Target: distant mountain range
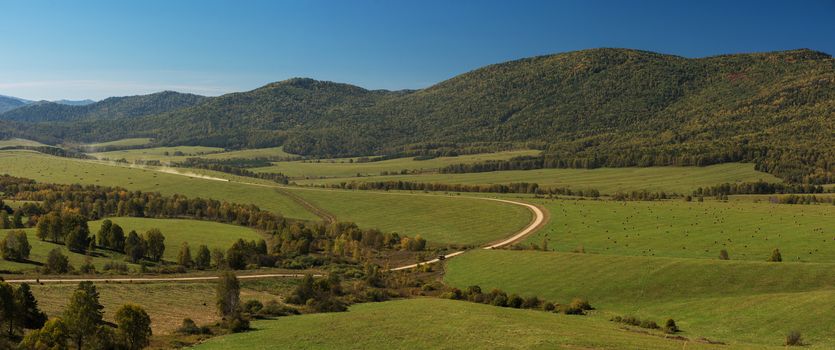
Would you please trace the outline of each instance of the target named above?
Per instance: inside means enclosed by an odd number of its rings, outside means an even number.
[[[32,101],[20,98],[10,96],[0,95],[0,113],[2,113],[24,106],[32,104],[46,103],[50,103],[50,101]],[[64,105],[83,106],[97,102],[89,99],[81,100],[71,100],[61,99],[63,100],[51,101],[51,103],[55,103]]]
[[[548,155],[540,160],[540,165],[574,167],[669,165],[700,165],[733,161],[754,161],[759,169],[796,181],[835,182],[835,141],[835,60],[827,54],[806,49],[766,53],[726,55],[694,59],[629,49],[594,49],[522,59],[483,67],[421,90],[409,91],[366,90],[352,85],[298,78],[270,84],[255,90],[209,98],[167,92],[167,98],[153,95],[110,99],[79,108],[46,104],[25,106],[0,114],[0,119],[16,125],[7,134],[34,138],[42,142],[111,140],[126,137],[153,137],[159,145],[188,144],[235,148],[283,145],[287,151],[314,156],[339,156],[431,152],[442,149],[459,151],[486,150],[517,145],[540,148]]]

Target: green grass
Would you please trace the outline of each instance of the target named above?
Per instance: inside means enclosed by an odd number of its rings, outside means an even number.
[[[386,231],[393,231],[411,236],[420,235],[434,245],[455,244],[481,244],[504,238],[519,230],[530,222],[532,215],[526,208],[515,205],[456,196],[377,192],[373,191],[338,191],[311,189],[289,189],[311,203],[337,216],[338,220],[355,222],[362,227],[377,228]]]
[[[166,248],[163,259],[175,262],[182,242],[188,242],[191,248],[193,257],[200,244],[205,244],[210,248],[220,248],[226,251],[239,237],[250,241],[264,238],[250,228],[205,221],[173,219],[130,218],[124,217],[111,218],[114,223],[118,223],[124,229],[126,234],[132,230],[136,230],[140,235],[153,228],[159,228],[166,238]],[[29,242],[32,247],[29,260],[41,263],[45,262],[48,254],[52,249],[58,248],[69,257],[71,264],[76,268],[80,267],[85,261],[85,255],[68,251],[63,245],[41,241],[36,237],[34,229],[26,229]],[[92,257],[92,262],[100,272],[104,264],[110,261],[124,262],[124,256],[120,253],[104,250],[97,250],[96,256]],[[33,270],[37,264],[0,260],[0,270],[17,271],[26,271]],[[93,234],[97,233],[102,221],[89,222],[90,229]],[[0,230],[0,238],[5,237],[7,230]]]
[[[298,184],[337,184],[341,182],[362,181],[402,181],[457,184],[503,184],[523,182],[536,183],[543,187],[566,187],[574,189],[596,189],[604,194],[637,190],[645,190],[653,192],[661,192],[689,194],[697,188],[711,186],[723,183],[748,182],[761,180],[771,182],[782,182],[771,174],[754,171],[754,164],[736,163],[727,163],[703,167],[661,167],[627,168],[571,169],[546,169],[455,174],[430,174],[379,176],[359,178],[351,177],[324,179],[298,180]]]
[[[832,348],[835,344],[835,335],[830,331],[835,318],[831,305],[835,305],[835,277],[832,273],[835,264],[801,263],[776,263],[695,259],[609,256],[605,255],[505,250],[489,251],[479,250],[451,259],[447,264],[445,282],[462,289],[471,285],[480,285],[484,291],[496,288],[525,295],[534,295],[557,302],[567,302],[576,297],[585,297],[599,310],[594,317],[605,319],[614,315],[630,314],[660,322],[672,316],[687,335],[702,336],[732,343],[745,342],[780,346],[786,333],[793,329],[800,330],[814,348]]]
[[[551,214],[551,220],[543,229],[528,237],[527,242],[541,245],[547,237],[550,250],[572,251],[582,246],[586,252],[601,254],[682,257],[715,259],[723,248],[729,252],[731,259],[765,261],[774,249],[779,248],[785,261],[835,262],[835,240],[832,235],[835,224],[835,205],[781,205],[764,202],[685,202],[681,200],[657,202],[628,202],[577,200],[530,200],[545,206]]]
[[[0,156],[0,167],[2,173],[33,179],[42,182],[69,184],[77,183],[124,187],[131,190],[152,191],[168,195],[177,193],[192,197],[209,198],[243,204],[254,204],[264,209],[278,213],[290,218],[309,220],[316,220],[317,217],[289,198],[272,189],[234,182],[217,181],[164,173],[147,169],[126,167],[103,163],[56,157],[33,152],[19,151],[1,151]],[[209,173],[216,177],[234,178],[224,174],[204,171],[198,173]]]
[[[442,157],[419,161],[411,157],[372,162],[358,163],[348,161],[356,158],[348,158],[313,161],[278,162],[270,167],[252,169],[253,171],[282,173],[292,178],[299,179],[329,177],[353,177],[359,174],[364,176],[371,175],[380,175],[381,171],[396,172],[407,170],[433,171],[451,164],[473,163],[491,160],[509,159],[517,156],[528,155],[536,155],[540,151],[530,150],[516,150],[503,152],[456,156],[458,157]]]
[[[115,160],[124,159],[129,162],[133,162],[137,160],[155,160],[166,161],[181,160],[190,157],[202,156],[208,154],[221,152],[225,149],[215,147],[195,146],[176,146],[172,147],[160,147],[136,149],[114,151],[98,153],[91,153],[90,155],[100,159],[104,159]],[[180,152],[184,154],[183,156],[175,156],[174,152]]]
[[[195,347],[200,350],[271,349],[276,347],[298,349],[531,349],[681,349],[685,343],[655,335],[648,335],[622,330],[614,323],[581,316],[569,316],[539,311],[509,309],[459,301],[436,299],[411,299],[405,300],[355,305],[347,312],[286,317],[275,320],[253,322],[254,331],[215,338]],[[691,342],[687,344],[687,349],[710,349],[722,347]]]
[[[38,146],[45,146],[41,143],[36,141],[26,139],[16,138],[12,138],[8,139],[0,140],[0,148],[6,147],[25,146],[35,147]]]
[[[87,149],[93,149],[105,147],[137,147],[146,145],[152,142],[152,138],[128,138],[106,142],[88,144],[82,145]]]
[[[187,146],[179,146],[175,147],[165,147],[112,151],[108,152],[92,153],[91,155],[101,159],[119,160],[123,158],[131,162],[138,160],[158,160],[162,162],[177,162],[186,160],[188,158],[196,157],[210,159],[221,159],[242,158],[246,159],[278,157],[292,157],[293,155],[283,151],[282,147],[239,150],[224,152],[222,148]],[[180,156],[174,156],[175,151],[183,152],[186,155]],[[165,152],[170,152],[166,156]]]

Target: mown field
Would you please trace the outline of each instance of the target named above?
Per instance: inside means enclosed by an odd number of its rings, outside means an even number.
[[[332,349],[336,348],[367,349],[602,349],[682,349],[685,342],[620,329],[617,324],[595,318],[562,315],[537,311],[510,309],[472,303],[439,299],[411,299],[351,306],[349,312],[286,317],[275,320],[253,322],[254,331],[215,338],[195,347],[201,350],[224,349],[270,349],[281,348],[304,349]],[[689,342],[686,349],[721,349],[723,346]],[[743,349],[754,347],[738,346]]]
[[[144,308],[151,318],[154,335],[172,334],[181,324],[183,319],[187,317],[202,325],[214,322],[218,319],[215,304],[215,282],[190,282],[186,283],[162,282],[152,283],[96,283],[100,296],[100,301],[104,307],[104,318],[111,322],[117,309],[127,303],[138,304]],[[297,284],[297,278],[283,278],[265,281],[241,281],[241,300],[255,299],[265,302],[271,300],[279,300]],[[32,290],[38,301],[41,309],[51,317],[60,315],[77,284],[32,284]]]
[[[153,228],[159,228],[165,236],[166,249],[163,259],[175,262],[182,242],[188,242],[192,250],[192,254],[196,254],[196,250],[200,244],[206,244],[210,248],[228,249],[236,239],[256,240],[262,238],[258,233],[251,229],[239,226],[204,221],[177,219],[159,219],[118,217],[109,219],[122,227],[126,235],[132,230],[136,230],[140,235]],[[61,249],[64,254],[68,256],[72,265],[77,269],[85,262],[86,255],[70,252],[62,244],[41,241],[36,237],[34,229],[26,229],[28,239],[32,249],[30,257],[31,262],[24,263],[4,260],[0,260],[0,270],[13,271],[26,271],[33,270],[45,261],[50,251],[56,248]],[[97,250],[95,255],[91,256],[91,261],[98,271],[102,271],[104,264],[112,261],[119,262],[126,262],[123,254],[106,250]],[[94,221],[89,223],[89,228],[93,234],[97,233],[101,225],[101,221]],[[7,230],[0,230],[0,238],[5,237]]]
[[[567,187],[575,190],[596,189],[604,194],[609,194],[639,190],[685,194],[689,194],[698,187],[705,187],[724,183],[749,182],[761,180],[771,182],[782,182],[771,174],[755,171],[753,164],[737,163],[728,163],[702,167],[661,167],[627,168],[571,169],[545,169],[456,174],[427,174],[378,176],[357,178],[352,175],[340,178],[297,180],[298,185],[325,185],[356,181],[401,181],[456,184],[503,184],[525,182],[536,183],[543,187]]]
[[[390,193],[371,191],[339,191],[312,189],[295,189],[287,188],[311,203],[333,214],[341,221],[353,221],[364,227],[375,227],[385,231],[392,231],[411,236],[420,235],[433,245],[460,244],[483,244],[509,236],[531,222],[532,214],[526,208],[515,205],[456,196],[398,193]]]
[[[119,166],[102,163],[50,156],[34,152],[18,151],[2,151],[0,155],[0,168],[3,173],[44,182],[67,184],[77,183],[107,186],[120,186],[131,190],[154,191],[167,195],[182,194],[191,197],[209,198],[244,204],[252,203],[264,209],[279,213],[290,218],[313,220],[319,219],[291,199],[271,189],[239,183],[212,180],[160,172],[148,169]],[[212,173],[213,176],[232,178],[221,173]]]
[[[258,172],[265,172],[282,173],[292,178],[299,179],[329,177],[354,177],[358,174],[363,176],[378,175],[383,171],[392,172],[399,172],[403,170],[432,171],[448,165],[464,163],[475,163],[490,160],[501,160],[526,155],[536,155],[540,151],[532,150],[518,150],[483,154],[463,155],[455,157],[442,157],[426,160],[416,160],[412,157],[360,163],[356,162],[356,158],[346,158],[306,161],[276,162],[272,167],[256,168],[251,170]]]
[[[705,258],[716,259],[722,249],[726,249],[733,260],[765,261],[776,247],[781,250],[784,261],[835,262],[835,205],[783,205],[764,202],[685,202],[681,200],[646,202],[628,202],[581,200],[530,200],[544,206],[551,213],[551,221],[542,229],[527,238],[526,242],[541,245],[547,238],[548,248],[566,252],[582,249],[589,253],[601,254]]]
[[[567,302],[576,297],[587,298],[598,310],[595,317],[606,319],[615,315],[629,315],[661,321],[673,317],[687,335],[700,336],[731,343],[743,342],[767,345],[780,345],[789,331],[798,329],[815,348],[830,348],[835,345],[835,334],[832,329],[835,319],[835,276],[831,273],[835,264],[809,263],[777,263],[696,259],[612,256],[606,255],[527,251],[474,251],[447,262],[445,281],[451,285],[461,288],[476,284],[487,290],[496,288],[525,295],[534,295],[559,302]]]

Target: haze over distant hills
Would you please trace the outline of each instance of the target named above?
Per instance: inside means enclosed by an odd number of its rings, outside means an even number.
[[[753,161],[760,169],[788,178],[829,179],[835,169],[833,152],[816,146],[832,138],[835,112],[835,61],[827,54],[805,49],[770,53],[726,55],[694,59],[627,49],[593,49],[524,59],[487,66],[417,91],[373,91],[350,85],[297,78],[270,84],[255,90],[209,98],[168,92],[154,95],[108,99],[82,108],[47,104],[27,106],[0,114],[1,120],[23,122],[7,133],[53,143],[63,140],[100,141],[129,137],[154,137],[158,145],[189,144],[235,148],[283,145],[287,151],[314,156],[339,156],[423,152],[444,148],[501,147],[511,144],[525,144],[545,150],[553,166],[574,167],[673,165],[700,165],[733,161]]]
[[[0,95],[0,113],[2,113],[24,106],[32,104],[53,103],[64,105],[81,106],[87,105],[97,102],[89,99],[81,100],[69,100],[63,99],[55,101],[33,101],[10,96]]]

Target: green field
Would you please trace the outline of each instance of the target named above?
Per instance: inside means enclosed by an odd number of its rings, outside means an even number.
[[[754,171],[753,164],[737,163],[727,163],[703,167],[661,167],[627,168],[571,169],[545,169],[456,174],[430,174],[379,176],[361,178],[349,177],[325,179],[297,180],[300,185],[317,185],[356,181],[401,181],[456,184],[503,184],[524,182],[537,183],[543,187],[566,187],[577,190],[582,189],[596,189],[604,194],[637,190],[689,194],[697,188],[711,186],[723,183],[748,182],[761,180],[771,182],[782,182],[771,174]]]
[[[256,168],[252,171],[280,173],[295,179],[340,177],[353,177],[359,174],[363,176],[378,175],[383,171],[396,172],[403,170],[434,171],[439,168],[454,164],[467,163],[475,163],[490,160],[501,160],[526,155],[536,155],[540,151],[530,150],[519,150],[493,153],[465,155],[454,157],[442,157],[418,161],[412,157],[360,163],[349,161],[357,158],[350,158],[306,161],[278,162],[270,167]]]
[[[684,342],[664,338],[658,334],[648,335],[623,330],[613,323],[595,318],[563,315],[538,311],[510,309],[472,303],[439,299],[411,299],[405,300],[355,305],[347,312],[286,317],[275,320],[253,322],[254,331],[215,338],[195,347],[200,350],[269,349],[281,348],[302,349],[525,349],[682,349]],[[689,342],[686,349],[721,349],[721,346]],[[753,348],[746,345],[735,348]]]
[[[644,202],[628,202],[581,200],[530,200],[545,206],[551,214],[551,220],[545,227],[527,238],[527,242],[541,245],[547,237],[549,248],[561,251],[573,251],[582,246],[587,253],[602,254],[710,258],[717,258],[721,249],[728,250],[731,259],[765,261],[775,247],[780,249],[785,261],[835,262],[835,242],[832,235],[835,224],[835,205],[783,205],[767,203],[706,201],[702,202],[666,201]]]
[[[287,188],[306,200],[337,216],[340,220],[353,221],[364,228],[378,228],[385,231],[394,231],[412,236],[419,234],[434,244],[473,244],[484,243],[504,237],[521,228],[530,221],[531,215],[526,209],[518,206],[488,201],[439,195],[411,194],[403,193],[399,194],[365,191],[337,191],[297,188]],[[33,179],[37,181],[60,183],[85,183],[112,186],[122,186],[132,190],[155,191],[168,195],[178,193],[193,197],[221,199],[237,203],[253,203],[262,208],[283,214],[288,217],[309,220],[320,219],[274,188],[230,181],[218,181],[159,172],[150,169],[136,168],[73,159],[54,157],[32,152],[0,152],[0,167],[9,174]],[[206,174],[236,180],[240,178],[221,173],[201,171]],[[260,181],[246,178],[241,180],[256,182]]]
[[[420,235],[434,245],[457,244],[482,244],[506,237],[519,230],[531,221],[532,215],[527,209],[521,206],[457,196],[378,192],[374,191],[340,191],[309,189],[297,189],[287,188],[312,203],[335,215],[339,220],[356,222],[362,227],[374,227],[386,231],[393,231],[411,236]]]
[[[133,162],[137,160],[154,160],[167,161],[182,160],[189,157],[193,157],[202,156],[208,154],[221,152],[225,149],[215,147],[193,146],[176,146],[172,147],[160,147],[136,149],[114,151],[98,153],[91,153],[90,155],[100,159],[119,160],[124,159],[129,162]],[[182,156],[175,156],[175,152],[179,152],[183,154]]]
[[[177,162],[186,160],[188,158],[196,157],[210,159],[221,159],[242,158],[247,159],[281,157],[293,157],[294,155],[284,152],[282,147],[278,147],[229,151],[225,151],[221,148],[209,147],[185,146],[179,146],[175,147],[162,147],[142,149],[136,149],[94,153],[90,154],[97,158],[114,160],[125,159],[131,162],[138,160],[158,160],[162,162]],[[185,155],[179,156],[173,155],[177,151],[181,152]],[[164,155],[166,151],[169,155]]]
[[[85,149],[89,149],[94,150],[98,148],[107,147],[137,147],[146,145],[152,142],[152,138],[128,138],[106,142],[88,144],[82,145]]]
[[[290,218],[313,220],[319,219],[291,199],[271,189],[239,183],[211,180],[159,172],[148,169],[136,168],[65,158],[55,157],[33,152],[21,151],[2,151],[0,155],[0,167],[3,173],[44,182],[68,184],[76,183],[123,187],[132,190],[153,191],[168,195],[177,193],[192,197],[209,198],[244,204],[254,204],[264,209],[279,213]],[[214,176],[233,178],[221,173],[213,173]]]
[[[793,329],[801,331],[814,348],[832,348],[835,344],[835,335],[831,328],[835,321],[835,277],[832,273],[835,264],[803,263],[775,263],[672,258],[606,256],[608,255],[502,250],[488,251],[480,250],[449,260],[444,281],[460,288],[479,284],[484,291],[496,288],[525,295],[533,295],[559,302],[566,302],[576,297],[586,297],[599,311],[595,317],[606,319],[614,315],[631,315],[662,321],[671,316],[687,334],[734,343],[741,342],[780,346],[786,333]]]
[[[191,282],[185,283],[161,282],[153,283],[100,283],[96,284],[104,310],[105,319],[111,322],[117,309],[127,303],[138,304],[146,310],[151,318],[154,335],[172,334],[181,324],[183,319],[187,317],[202,325],[218,321],[215,306],[215,282]],[[32,284],[32,290],[39,303],[39,307],[50,316],[59,316],[65,307],[72,292],[77,288],[77,284]],[[277,300],[296,284],[296,278],[270,280],[268,292],[255,281],[241,281],[241,300],[255,299],[265,302],[269,300]]]
[[[43,146],[45,145],[41,143],[36,141],[26,139],[16,138],[12,138],[8,139],[4,139],[0,140],[0,148],[8,147],[25,146],[32,147]]]
[[[188,242],[192,250],[192,254],[196,254],[196,249],[201,244],[205,244],[210,248],[219,248],[226,250],[239,238],[250,240],[256,240],[263,237],[251,229],[244,227],[204,221],[176,219],[160,219],[117,217],[111,219],[114,223],[118,223],[124,229],[125,234],[135,229],[138,233],[143,234],[152,228],[159,228],[166,238],[166,247],[164,259],[170,261],[175,261],[182,242]],[[80,267],[85,261],[85,254],[71,253],[62,245],[41,241],[35,237],[35,229],[26,229],[29,242],[32,247],[29,260],[41,263],[45,261],[48,254],[52,249],[59,248],[69,257],[72,265],[76,268]],[[103,250],[99,250],[96,255],[92,257],[92,262],[100,272],[104,264],[111,261],[124,262],[124,256],[119,253]],[[0,260],[0,270],[17,271],[25,271],[32,270],[39,265],[28,263]],[[97,233],[102,221],[93,221],[88,223],[92,234]],[[10,230],[0,230],[0,238],[5,237],[5,233]]]

